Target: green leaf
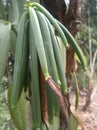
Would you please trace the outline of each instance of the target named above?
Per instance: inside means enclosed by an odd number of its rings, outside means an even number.
[[[51,125],[50,123],[49,130],[59,130],[59,117],[55,117],[54,120],[54,121]]]
[[[18,26],[18,25],[20,18],[24,11],[24,7],[25,3],[26,0],[10,0],[9,14],[9,21],[15,23],[13,24],[17,26],[16,29]],[[31,2],[38,2],[39,4],[39,0],[31,0]]]
[[[16,44],[16,33],[15,35],[14,31],[11,30],[10,45],[10,48],[12,52],[13,56],[15,56],[15,52]]]
[[[17,25],[18,28],[18,25],[20,18],[24,11],[24,8],[25,0],[10,0],[9,13],[9,21],[14,23],[14,25]]]
[[[78,123],[74,116],[71,114],[70,116],[69,125],[69,129],[67,130],[77,130],[78,124]]]
[[[0,15],[1,19],[5,19],[5,14],[4,7],[3,0],[0,0]]]
[[[8,53],[10,45],[10,34],[11,24],[8,22],[6,21],[2,21],[1,19],[0,24],[0,81],[4,73],[7,63]]]
[[[57,38],[58,42],[61,55],[64,67],[64,73],[66,73],[66,49],[63,43],[62,42],[61,38],[57,36]]]
[[[24,92],[22,94],[19,100],[16,108],[11,108],[11,87],[9,87],[8,92],[8,105],[11,116],[12,119],[15,125],[18,130],[26,130],[27,124],[27,109],[26,106],[27,108],[27,103],[25,97],[26,96]]]

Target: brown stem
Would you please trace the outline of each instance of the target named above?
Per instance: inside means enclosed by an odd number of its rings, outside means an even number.
[[[65,120],[66,126],[68,126],[69,117],[68,112],[67,108],[66,110],[67,106],[65,102],[64,103],[64,98],[60,89],[59,88],[52,79],[51,77],[46,77],[46,81],[49,85],[57,97],[60,108],[60,110]]]
[[[39,73],[40,77],[40,95],[41,99],[40,97],[41,103],[41,108],[42,118],[44,122],[45,123],[47,128],[49,127],[48,116],[48,112],[47,108],[48,110],[47,101],[46,88],[46,84],[45,79],[42,72],[41,67],[39,68],[40,72],[39,71],[40,75]]]

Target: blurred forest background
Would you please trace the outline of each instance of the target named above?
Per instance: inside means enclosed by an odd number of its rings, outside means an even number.
[[[79,26],[79,32],[77,33],[76,40],[81,47],[85,54],[87,59],[88,68],[86,72],[84,72],[81,68],[79,63],[79,65],[77,73],[78,82],[80,89],[89,89],[91,92],[92,87],[96,82],[97,84],[97,0],[83,0],[82,5],[82,21]],[[2,82],[0,84],[0,130],[10,130],[11,122],[12,124],[10,117],[7,104],[7,95],[8,81],[6,73],[5,74],[3,78],[2,77]],[[6,13],[10,2],[10,0],[4,0],[4,2],[6,9]],[[75,84],[73,78],[72,80],[72,87]]]

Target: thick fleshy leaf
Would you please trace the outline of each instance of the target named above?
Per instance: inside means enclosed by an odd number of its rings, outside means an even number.
[[[5,21],[2,21],[1,19],[0,24],[0,81],[4,73],[6,67],[8,55],[8,53],[10,45],[10,34],[11,24],[9,22]]]
[[[11,116],[12,119],[15,125],[18,130],[26,130],[27,126],[27,102],[25,97],[26,97],[25,93],[23,92],[18,102],[18,104],[16,108],[11,108],[11,87],[9,87],[8,92],[8,105]]]

